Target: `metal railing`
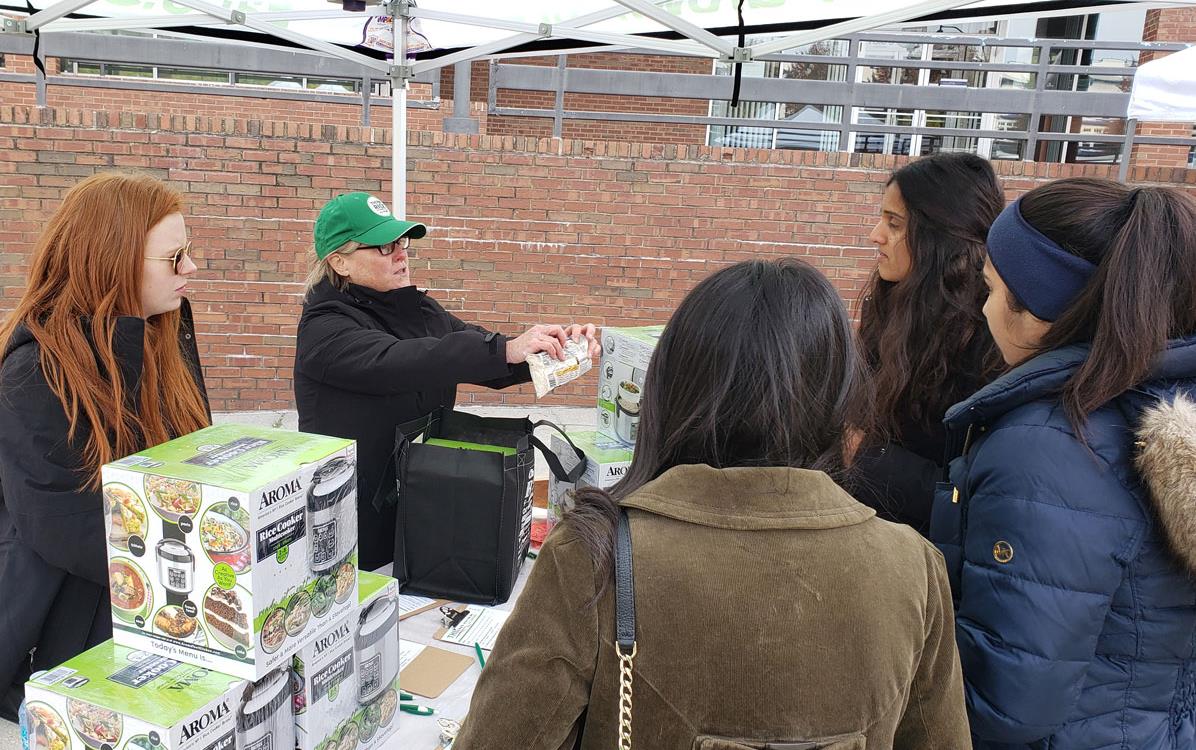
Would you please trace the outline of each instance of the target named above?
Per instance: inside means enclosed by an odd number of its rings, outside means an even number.
[[[487,113],[492,116],[551,118],[554,136],[561,137],[564,121],[643,122],[837,134],[838,150],[848,150],[855,134],[985,139],[1020,143],[1022,158],[1033,158],[1040,142],[1122,144],[1117,159],[1129,143],[1196,147],[1196,138],[1139,135],[1129,126],[1121,133],[1042,131],[1043,115],[1124,119],[1129,99],[1128,85],[1117,91],[1053,90],[1048,84],[1054,76],[1112,77],[1132,80],[1137,66],[1110,66],[1052,63],[1052,53],[1095,51],[1166,52],[1184,49],[1189,45],[1177,43],[1144,43],[933,34],[867,33],[846,38],[847,54],[773,54],[760,59],[768,62],[825,65],[845,69],[844,80],[801,80],[742,76],[740,101],[843,108],[839,121],[819,122],[776,119],[564,109],[565,94],[663,97],[713,101],[731,99],[732,79],[728,75],[663,73],[567,67],[566,56],[559,56],[556,67],[491,62]],[[986,82],[994,72],[1033,77],[1033,88],[856,82],[860,67],[982,73]],[[859,55],[876,43],[900,43],[935,47],[1028,48],[1032,50],[1031,63],[984,60],[894,59]],[[922,124],[928,111],[946,113],[946,122],[978,114],[1025,120],[1026,125],[1019,129],[952,127],[933,127]],[[498,91],[504,89],[553,92],[555,101],[553,108],[500,106]],[[859,112],[871,110],[916,113],[910,125],[859,121]]]

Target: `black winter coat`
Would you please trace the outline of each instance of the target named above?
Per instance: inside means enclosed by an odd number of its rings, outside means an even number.
[[[382,293],[351,284],[342,292],[325,279],[314,288],[306,299],[298,328],[294,384],[300,431],[357,440],[358,455],[358,511],[360,568],[373,570],[393,562],[397,491],[393,456],[396,426],[455,403],[457,384],[465,383],[501,388],[531,380],[527,364],[512,366],[506,362],[506,337],[466,323],[444,310],[434,299],[412,286]]]
[[[9,343],[0,370],[0,715],[14,721],[29,672],[53,667],[111,636],[111,617],[107,589],[106,534],[101,491],[84,489],[90,479],[90,468],[83,466],[82,449],[91,434],[88,426],[81,423],[73,441],[67,442],[68,420],[61,401],[51,391],[40,366],[40,347],[26,328],[18,327]],[[117,321],[114,345],[127,393],[135,394],[142,373],[145,320],[124,316]],[[183,354],[207,403],[189,303],[184,299],[179,336]]]
[[[865,445],[856,457],[850,487],[852,494],[863,503],[875,509],[880,518],[910,525],[926,537],[929,532],[931,510],[935,485],[944,475],[943,461],[946,437],[945,429],[939,422],[929,429],[906,419],[900,427],[898,438],[882,445]]]

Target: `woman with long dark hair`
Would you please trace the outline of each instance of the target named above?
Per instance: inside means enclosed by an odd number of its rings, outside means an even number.
[[[866,398],[863,373],[845,308],[831,284],[810,265],[792,261],[740,263],[711,275],[685,297],[666,328],[647,372],[636,451],[627,475],[610,493],[588,488],[548,540],[480,678],[457,749],[614,748],[619,737],[620,658],[616,655],[612,560],[619,508],[629,515],[637,622],[631,727],[633,747],[676,750],[794,746],[825,748],[968,748],[968,737],[942,557],[909,527],[882,521],[838,486],[849,448],[849,425],[860,425]]]
[[[949,439],[962,455],[951,463],[951,484],[935,500],[932,536],[946,555],[956,601],[957,631],[976,746],[984,748],[1171,750],[1196,747],[1196,405],[1191,401],[1196,385],[1196,202],[1174,188],[1130,188],[1112,181],[1078,178],[1057,181],[1032,190],[1002,212],[989,233],[985,277],[991,290],[983,311],[1005,361],[1015,368],[947,412]]]
[[[876,428],[864,437],[851,489],[858,498],[875,508],[882,517],[906,523],[927,534],[935,482],[941,478],[945,443],[941,421],[947,409],[999,374],[1001,361],[981,313],[985,290],[981,273],[987,230],[1005,204],[1001,187],[988,161],[971,154],[938,154],[914,161],[893,173],[883,194],[880,219],[868,237],[879,251],[878,265],[864,293],[859,338],[874,379],[876,395]]]
[[[101,465],[207,425],[210,419],[189,306],[183,292],[195,270],[178,192],[150,176],[102,172],[73,186],[49,220],[33,253],[25,292],[0,329],[0,716],[14,720],[30,670],[49,669],[111,636],[104,503],[100,487]]]

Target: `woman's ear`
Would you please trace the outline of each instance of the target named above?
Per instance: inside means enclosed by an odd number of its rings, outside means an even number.
[[[336,253],[328,257],[329,264],[335,272],[342,276],[348,276],[348,261],[345,255],[340,253]]]

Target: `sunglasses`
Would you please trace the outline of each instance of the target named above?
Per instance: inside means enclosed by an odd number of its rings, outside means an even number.
[[[395,249],[400,248],[405,250],[410,248],[411,242],[410,236],[404,236],[392,242],[379,246],[363,246],[358,249],[375,249],[383,256],[388,256],[393,253]]]
[[[177,275],[179,268],[184,258],[192,258],[192,244],[190,241],[176,250],[171,256],[144,256],[146,259],[168,261],[172,262],[172,268]]]

